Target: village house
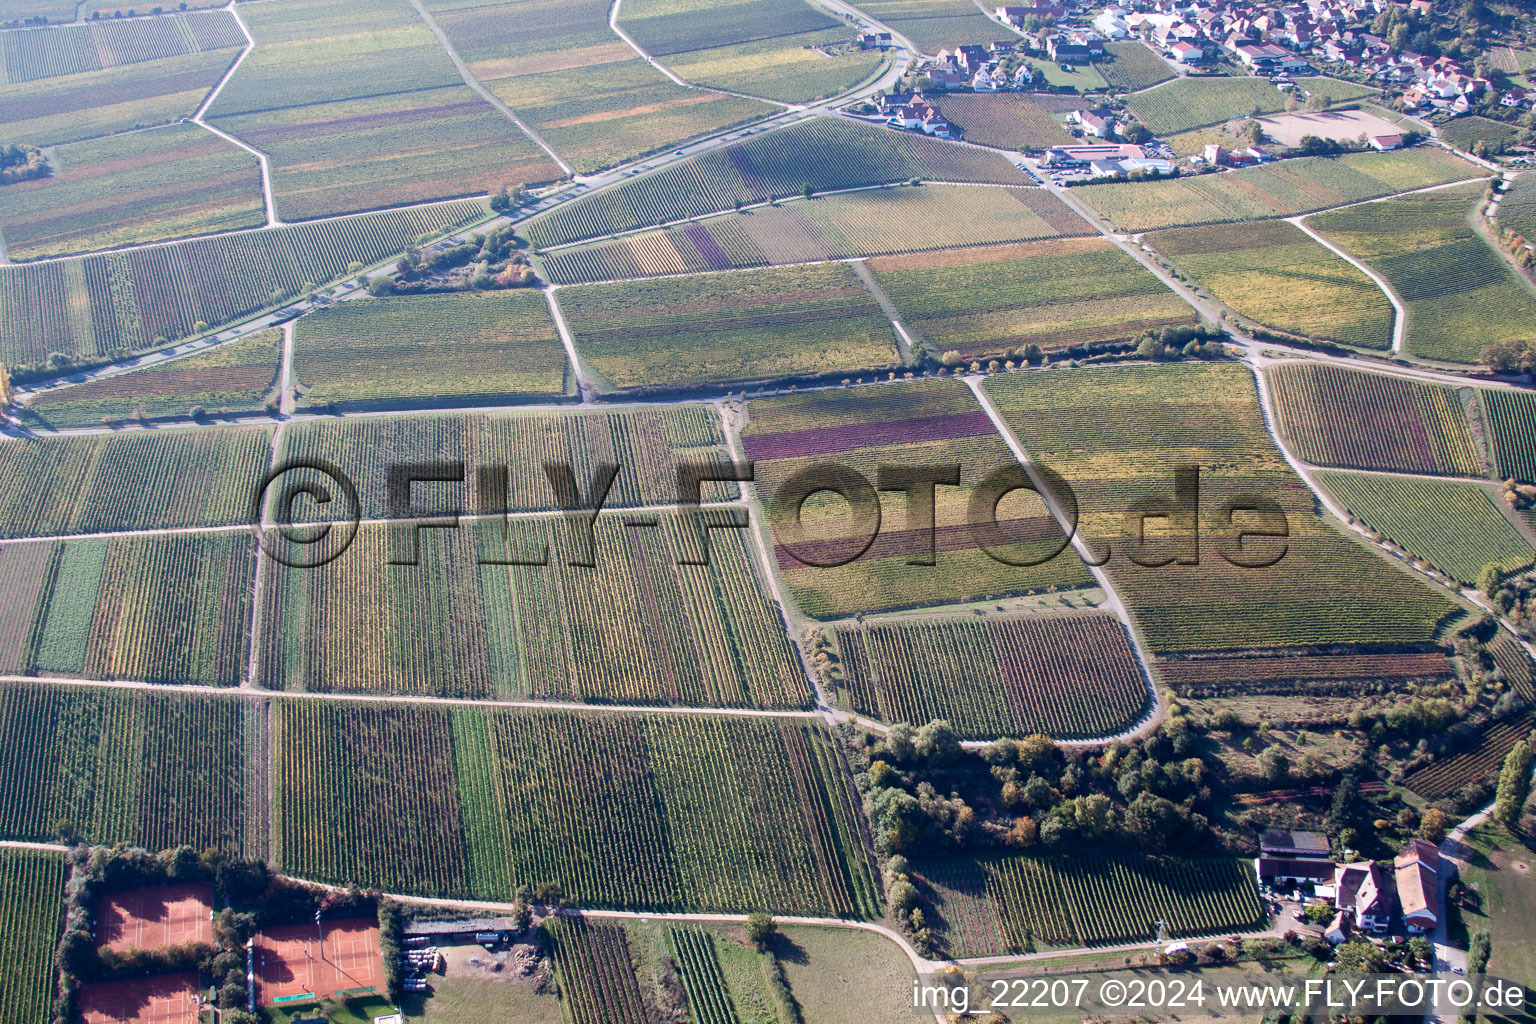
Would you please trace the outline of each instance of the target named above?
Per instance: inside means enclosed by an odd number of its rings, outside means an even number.
[[[1333,862],[1304,858],[1261,856],[1255,860],[1256,873],[1261,883],[1279,889],[1289,889],[1301,885],[1311,885],[1326,884],[1335,878],[1335,867]]]
[[[1436,845],[1422,839],[1414,838],[1394,860],[1396,886],[1404,924],[1410,933],[1421,934],[1434,930],[1439,920],[1441,859]]]
[[[1264,856],[1298,858],[1328,859],[1330,851],[1330,846],[1326,835],[1320,832],[1277,829],[1268,829],[1262,833],[1260,841],[1261,852]]]
[[[1380,934],[1386,932],[1392,919],[1393,899],[1389,878],[1373,861],[1337,865],[1334,879],[1336,904],[1341,913],[1347,913],[1354,927],[1364,931]]]

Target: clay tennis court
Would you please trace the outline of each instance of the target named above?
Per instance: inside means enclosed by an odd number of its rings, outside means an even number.
[[[177,974],[110,982],[89,983],[82,986],[77,996],[77,1004],[83,1024],[198,1024],[197,975],[192,972]]]
[[[115,893],[102,898],[97,905],[97,939],[99,948],[115,950],[141,949],[154,950],[192,942],[213,943],[211,914],[212,886],[207,882],[145,888]]]
[[[370,988],[384,990],[383,966],[376,920],[369,917],[321,921],[325,939],[322,946],[316,924],[312,922],[267,929],[257,935],[255,951],[255,966],[259,1003],[269,1005],[281,999],[309,994],[319,999]]]

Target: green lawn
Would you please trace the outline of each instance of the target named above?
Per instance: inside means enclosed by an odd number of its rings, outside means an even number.
[[[909,958],[894,942],[876,933],[848,928],[784,927],[776,954],[781,958],[791,992],[800,1006],[806,1024],[864,1024],[910,1020],[914,971]]]
[[[1529,925],[1536,917],[1536,878],[1532,872],[1536,857],[1501,827],[1488,825],[1468,832],[1467,841],[1473,852],[1461,872],[1464,882],[1479,894],[1480,907],[1461,911],[1469,932],[1487,931],[1492,941],[1492,955],[1489,966],[1490,973],[1531,986],[1536,983],[1536,933]]]

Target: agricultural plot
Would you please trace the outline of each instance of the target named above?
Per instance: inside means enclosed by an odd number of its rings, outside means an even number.
[[[832,118],[817,118],[708,152],[575,201],[528,221],[525,234],[536,247],[545,248],[795,195],[895,182],[918,178],[958,182],[1025,183],[1025,177],[999,154],[949,145],[920,135],[898,134],[862,122]]]
[[[1175,134],[1237,118],[1242,118],[1280,111],[1285,108],[1286,96],[1267,79],[1258,77],[1184,77],[1158,88],[1128,96],[1125,101],[1134,114],[1157,135]]]
[[[1279,428],[1299,459],[1315,465],[1458,476],[1484,476],[1484,460],[1471,430],[1461,397],[1455,389],[1383,374],[1361,372],[1340,366],[1305,362],[1272,365],[1264,371],[1276,408]]]
[[[952,723],[963,737],[980,739],[1043,733],[1058,738],[1087,738],[1110,735],[1131,727],[1147,709],[1150,695],[1121,623],[1109,613],[949,619],[838,628],[836,635],[846,688],[854,711],[890,722],[920,723],[942,718]]]
[[[561,249],[546,255],[542,261],[548,277],[564,284],[804,262],[1086,235],[1093,230],[1068,207],[1045,190],[935,185],[879,189],[799,200],[703,220],[683,228],[649,232],[605,243]]]
[[[622,8],[619,24],[646,52],[660,58],[691,51],[759,40],[796,36],[800,34],[839,27],[839,22],[801,0],[637,0]]]
[[[1531,440],[1536,434],[1536,396],[1524,391],[1480,390],[1478,394],[1489,435],[1496,475],[1503,479],[1513,479],[1526,482],[1536,482],[1536,447]]]
[[[1481,168],[1438,148],[1419,148],[1389,153],[1353,153],[1335,157],[1304,157],[1227,172],[1150,182],[1114,183],[1086,186],[1073,191],[1122,231],[1139,232],[1164,228],[1290,216],[1481,175]]]
[[[1094,237],[871,259],[869,269],[895,306],[902,325],[936,357],[952,351],[965,360],[1017,357],[1031,345],[1054,350],[1128,340],[1149,329],[1194,323],[1191,307],[1134,259],[1107,240]]]
[[[1483,142],[1490,154],[1496,154],[1515,144],[1521,133],[1521,127],[1517,124],[1511,124],[1475,115],[1449,121],[1437,128],[1438,137],[1459,150],[1470,152],[1476,143]]]
[[[142,535],[8,546],[24,549],[6,552],[7,560],[31,567],[40,574],[35,582],[29,581],[7,601],[12,648],[0,652],[0,661],[13,665],[14,673],[184,684],[235,685],[245,666],[254,544],[242,530],[221,532]]]
[[[82,140],[180,120],[195,113],[204,98],[238,56],[239,50],[231,48],[168,58],[10,86],[0,85],[0,119],[11,139],[41,146]]]
[[[917,868],[932,895],[930,926],[942,935],[948,957],[1027,953],[1038,946],[1090,946],[1155,939],[1157,921],[1167,922],[1167,936],[1182,938],[1263,928],[1269,919],[1248,863],[1230,858],[1192,858],[1078,855],[1067,857],[1009,856],[934,862]]]
[[[875,891],[857,829],[852,789],[827,729],[820,721],[667,714],[602,715],[478,707],[437,708],[281,699],[272,708],[277,720],[276,823],[283,867],[305,877],[380,887],[390,891],[505,900],[523,884],[554,883],[573,906],[632,909],[863,916],[876,912]]]
[[[565,354],[542,291],[524,290],[396,297],[339,303],[298,320],[294,330],[293,374],[305,405],[339,406],[431,398],[459,402],[556,396],[574,391],[574,377],[568,377]]]
[[[1475,230],[1470,222],[1484,190],[1481,182],[1406,196],[1320,215],[1311,221],[1313,227],[1378,272],[1394,288],[1408,308],[1404,347],[1417,356],[1467,363],[1477,362],[1484,345],[1528,336],[1530,324],[1536,320],[1536,293]]]
[[[695,1018],[701,1024],[735,1024],[743,1018],[735,1005],[739,998],[744,1003],[743,1010],[750,1012],[751,1003],[741,997],[747,993],[733,993],[721,954],[728,941],[718,938],[713,932],[691,927],[672,927],[667,930],[668,941],[678,967],[678,972]],[[767,995],[764,985],[752,986],[759,998]],[[750,953],[738,946],[738,955]]]
[[[184,55],[246,46],[246,39],[234,15],[224,10],[132,19],[0,32],[0,60],[4,60],[0,84],[14,85],[42,79],[79,74]]]
[[[1105,43],[1106,57],[1095,62],[1094,67],[1110,86],[1120,92],[1135,92],[1174,78],[1175,73],[1167,61],[1139,40]]]
[[[543,468],[547,462],[571,467],[581,494],[586,495],[601,464],[618,465],[604,508],[677,504],[677,470],[684,462],[725,462],[724,438],[716,415],[703,405],[645,406],[622,410],[483,414],[477,413],[324,419],[292,424],[282,435],[279,460],[320,459],[333,463],[356,484],[365,520],[393,516],[387,496],[387,467],[394,462],[460,461],[468,467],[508,465],[509,483],[506,498],[483,496],[475,479],[461,487],[415,488],[426,503],[456,500],[465,511],[490,515],[557,510],[563,507]],[[711,499],[723,492],[706,483],[703,497]]]
[[[553,918],[542,924],[542,933],[549,944],[560,984],[560,991],[573,1024],[646,1024],[650,1017],[637,977],[626,927],[619,923],[594,923],[580,917],[564,919]],[[728,1016],[723,1020],[728,1024],[733,1019]]]
[[[257,705],[232,699],[147,691],[43,684],[0,684],[0,733],[10,754],[0,767],[0,831],[7,839],[57,841],[61,831],[99,845],[126,841],[155,851],[183,844],[260,854],[243,841],[245,817],[258,814],[263,798],[247,796],[247,759],[264,759],[264,752],[246,738],[254,734],[251,716],[261,713]]]
[[[1149,233],[1143,242],[1176,264],[1183,274],[1240,315],[1278,331],[1308,339],[1328,341],[1375,350],[1391,349],[1395,313],[1389,299],[1369,277],[1286,221],[1273,221],[1176,229]]]
[[[599,374],[605,390],[686,388],[776,378],[863,372],[899,364],[892,327],[853,268],[844,262],[801,267],[679,277],[562,289],[558,297],[583,362]]]
[[[199,408],[210,414],[238,414],[262,410],[275,385],[281,354],[281,329],[270,328],[190,357],[168,361],[66,387],[34,394],[20,412],[27,423],[54,429],[123,422],[135,418],[150,420],[188,416],[191,410]]]
[[[1536,237],[1536,173],[1526,173],[1516,177],[1507,187],[1496,211],[1496,220],[1499,227],[1509,229],[1529,240]]]
[[[1416,692],[1420,687],[1443,683],[1455,677],[1455,669],[1447,655],[1437,649],[1409,649],[1393,653],[1320,654],[1303,650],[1280,650],[1234,658],[1177,657],[1157,660],[1157,673],[1178,695],[1195,698],[1231,697],[1242,694],[1283,695],[1319,695],[1360,692],[1363,685],[1385,690]]]
[[[966,509],[986,477],[1000,470],[1017,471],[1017,462],[963,382],[951,378],[907,381],[752,400],[742,438],[745,455],[756,462],[757,492],[763,503],[777,571],[803,613],[818,618],[835,618],[861,612],[959,602],[1089,583],[1092,579],[1037,496],[1016,494],[996,506],[996,531],[970,527]],[[936,466],[958,467],[959,486],[937,486],[932,520],[910,506],[901,491],[886,491],[879,497],[880,515],[862,513],[832,491],[820,491],[802,502],[788,483],[806,469],[859,473],[874,486],[879,467]]]
[[[409,556],[410,528],[365,525],[345,554],[318,570],[290,569],[268,561],[259,675],[270,688],[335,692],[422,693],[459,697],[509,696],[583,702],[800,709],[810,704],[811,692],[779,614],[758,574],[742,530],[711,530],[707,565],[679,563],[702,560],[702,537],[676,514],[649,516],[657,525],[648,529],[628,522],[638,517],[609,513],[598,518],[588,552],[551,517],[514,520],[503,538],[502,521],[480,521],[440,538],[419,540],[419,564],[398,564]],[[594,567],[571,566],[585,556]]]
[[[1381,644],[1430,644],[1440,621],[1456,608],[1405,570],[1333,530],[1315,512],[1313,495],[1285,463],[1266,430],[1252,374],[1244,367],[1219,363],[1105,367],[989,377],[983,386],[1024,447],[1036,461],[1060,474],[1076,493],[1079,535],[1107,561],[1106,567],[1154,653],[1162,654]],[[1160,529],[1155,519],[1144,540],[1138,510],[1175,501],[1175,469],[1193,464],[1199,471],[1197,510]],[[1284,539],[1234,536],[1239,523],[1269,531],[1284,529]],[[1255,507],[1256,498],[1270,505],[1269,513],[1241,512]]]
[[[1041,151],[1051,146],[1070,144],[1073,140],[1056,118],[1028,94],[1010,93],[991,94],[981,93],[957,93],[943,97],[944,116],[960,127],[966,140],[982,145],[1027,151]]]
[[[283,303],[313,285],[321,285],[344,274],[352,263],[370,265],[403,251],[413,240],[483,216],[485,209],[480,201],[463,200],[271,229],[214,236],[144,249],[39,264],[0,266],[0,362],[12,367],[44,363],[54,352],[86,358],[146,348],[195,334]]]
[[[1493,659],[1501,678],[1526,701],[1536,700],[1536,664],[1524,648],[1508,636],[1500,633],[1486,644],[1486,649]]]
[[[55,991],[53,952],[64,924],[64,890],[70,866],[60,853],[20,849],[0,850],[0,957],[5,958],[7,983],[0,992],[0,1021],[21,1022],[41,1020],[47,1017]]]
[[[1506,722],[1491,722],[1459,749],[1438,758],[1407,776],[1402,782],[1405,787],[1430,800],[1436,800],[1455,797],[1466,787],[1484,784],[1496,778],[1511,748],[1518,742],[1530,738],[1536,723],[1528,714]]]
[[[1483,566],[1495,563],[1503,573],[1514,572],[1536,562],[1536,552],[1500,509],[1486,487],[1477,484],[1341,472],[1317,473],[1318,481],[1333,494],[1351,515],[1428,565],[1466,585],[1474,585]]]
[[[924,54],[935,54],[945,48],[953,48],[962,44],[984,43],[1011,36],[1011,30],[988,17],[974,4],[968,4],[962,0],[863,0],[858,9],[909,39]]]
[[[102,436],[14,439],[0,440],[0,536],[17,537],[236,524],[250,521],[250,505],[268,465],[271,431],[261,428],[174,431],[163,435],[141,432]]]
[[[14,183],[0,190],[0,228],[9,258],[26,259],[258,226],[265,222],[259,164],[256,157],[194,124],[175,124],[152,130],[59,146],[53,150],[54,173],[46,178]]]

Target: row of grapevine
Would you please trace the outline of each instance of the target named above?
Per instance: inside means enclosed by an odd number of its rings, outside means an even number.
[[[1529,714],[1507,721],[1490,723],[1459,748],[1441,756],[1410,774],[1403,781],[1403,785],[1426,798],[1433,800],[1455,797],[1466,787],[1484,785],[1496,779],[1506,757],[1517,742],[1531,738],[1536,723]]]
[[[1481,476],[1485,468],[1457,390],[1446,386],[1423,383],[1396,376],[1354,370],[1335,365],[1304,362],[1274,364],[1264,371],[1275,400],[1281,429],[1301,460],[1320,465],[1463,476]]]
[[[135,350],[196,333],[199,323],[217,326],[296,297],[306,285],[323,284],[344,274],[351,263],[371,264],[401,251],[420,235],[435,233],[479,216],[484,209],[478,200],[462,200],[348,217],[217,235],[181,242],[51,262],[0,266],[0,361],[10,366],[43,363],[54,351],[73,356],[93,357],[122,350]]]
[[[211,50],[245,46],[246,40],[233,14],[222,10],[11,31],[0,33],[0,54],[3,58],[4,83],[15,84],[57,76],[74,74]]]
[[[562,996],[572,1024],[650,1024],[651,1017],[640,989],[633,964],[627,934],[623,925],[591,923],[584,917],[551,919],[543,924],[542,931],[550,945]]]
[[[0,1021],[13,1024],[47,1020],[55,988],[53,955],[64,920],[64,891],[69,869],[66,859],[59,853],[20,849],[0,850],[0,963],[4,964],[5,983],[0,986]]]
[[[844,680],[856,711],[890,721],[923,722],[938,718],[949,720],[963,735],[978,738],[1039,733],[1068,738],[1110,735],[1130,727],[1147,708],[1149,694],[1122,626],[1112,614],[938,620],[838,629],[836,638],[843,655]]]
[[[688,1002],[691,1018],[695,1024],[739,1024],[715,946],[715,937],[712,933],[694,928],[668,928],[668,936]]]
[[[1527,391],[1481,390],[1482,406],[1493,452],[1496,474],[1501,478],[1536,483],[1536,445],[1531,440],[1536,437],[1536,396]]]
[[[302,876],[339,883],[358,882],[404,892],[506,900],[519,885],[555,884],[574,905],[633,909],[738,912],[767,908],[781,913],[862,916],[875,911],[874,887],[858,836],[852,793],[827,730],[807,721],[665,714],[605,715],[483,707],[434,708],[307,700],[277,700],[275,709],[278,832],[283,866]]]
[[[0,837],[32,841],[79,837],[93,843],[129,842],[156,850],[183,844],[244,850],[243,821],[251,809],[243,779],[244,760],[257,754],[241,744],[243,701],[180,694],[36,684],[0,683],[0,743],[8,753],[0,768]]]

